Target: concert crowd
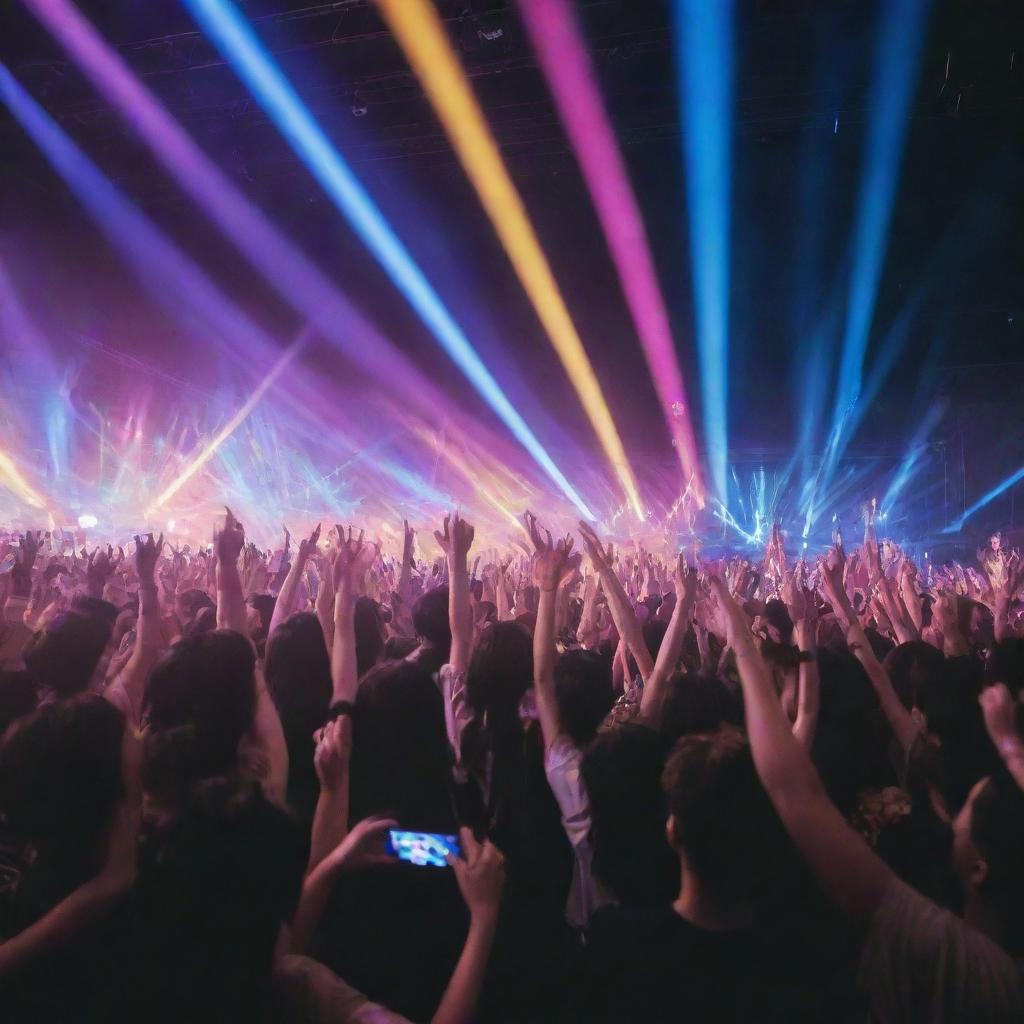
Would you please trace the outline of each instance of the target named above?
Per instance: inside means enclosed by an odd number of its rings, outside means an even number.
[[[970,565],[920,563],[877,533],[868,509],[863,541],[806,561],[776,526],[764,550],[714,560],[637,539],[610,545],[588,525],[555,538],[528,512],[514,544],[485,548],[458,514],[418,532],[405,523],[401,551],[341,525],[263,551],[228,509],[211,546],[177,546],[151,534],[99,550],[63,530],[0,533],[0,1019],[6,1022],[308,1022],[312,1024],[741,1021],[1024,1021],[1024,559],[994,535]]]

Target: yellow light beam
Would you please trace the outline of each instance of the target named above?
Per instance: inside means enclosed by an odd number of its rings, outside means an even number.
[[[147,516],[158,509],[174,496],[213,456],[219,448],[234,432],[254,409],[264,394],[274,383],[305,343],[309,332],[305,331],[281,356],[250,396],[204,449],[158,497],[145,513]]]
[[[379,0],[379,7],[424,88],[513,265],[573,385],[636,514],[643,518],[644,512],[631,467],[596,376],[529,219],[522,200],[509,175],[480,108],[430,0]]]
[[[28,504],[41,509],[47,509],[47,504],[45,500],[26,480],[11,457],[0,448],[0,478],[15,495]]]

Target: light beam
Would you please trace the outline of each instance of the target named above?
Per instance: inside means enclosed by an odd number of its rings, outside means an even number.
[[[478,104],[436,12],[429,0],[379,0],[379,7],[422,84],[515,269],[577,393],[604,450],[638,518],[644,514],[634,475],[596,376],[519,195],[511,179]]]
[[[667,313],[651,255],[643,220],[615,135],[604,108],[590,57],[568,0],[519,0],[519,8],[585,179],[614,262],[685,479],[693,483],[691,492],[703,506],[703,489],[689,409]]]
[[[688,198],[690,245],[703,418],[712,486],[721,502],[727,502],[728,418],[728,382],[730,267],[731,143],[733,72],[733,4],[727,0],[676,0],[674,20]]]
[[[247,201],[151,94],[69,0],[23,0],[29,9],[66,49],[104,97],[126,119],[183,188],[289,305],[373,379],[401,393],[406,401],[433,417],[449,404],[445,395],[361,315],[297,246],[276,229],[265,216]],[[508,411],[507,426],[576,508],[588,519],[594,516],[515,410]]]

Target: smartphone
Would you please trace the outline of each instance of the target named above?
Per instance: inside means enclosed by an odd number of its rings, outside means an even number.
[[[387,853],[417,866],[448,867],[447,856],[458,857],[461,851],[458,837],[452,835],[396,830],[389,830],[387,846]]]

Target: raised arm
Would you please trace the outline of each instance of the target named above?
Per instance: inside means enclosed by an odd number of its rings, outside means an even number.
[[[825,893],[857,924],[865,928],[892,877],[891,871],[846,822],[830,802],[804,747],[796,739],[776,694],[766,666],[757,649],[744,616],[721,579],[712,578],[712,587],[725,616],[729,642],[735,653],[744,696],[746,722],[753,758],[763,785],[789,833],[816,876]]]
[[[1020,788],[1024,791],[1024,743],[1017,729],[1016,724],[1018,705],[1004,684],[999,683],[983,690],[979,698],[982,708],[988,733],[1005,766]]]
[[[334,639],[331,655],[333,693],[332,698],[334,702],[354,702],[358,683],[354,618],[354,609],[356,597],[356,576],[365,570],[366,560],[364,556],[363,531],[354,540],[350,527],[347,538],[339,525],[339,550],[334,565],[334,581],[336,586]]]
[[[647,647],[639,621],[627,595],[612,566],[610,550],[606,552],[596,534],[588,524],[581,522],[579,528],[589,556],[600,576],[615,626],[634,658],[645,685],[654,668],[654,661]]]
[[[684,554],[679,553],[675,579],[676,602],[652,672],[646,683],[641,697],[640,714],[655,720],[659,718],[667,684],[679,661],[697,595],[697,573],[686,567]]]
[[[349,806],[349,775],[352,735],[352,719],[347,715],[341,715],[317,731],[314,764],[320,787],[319,795],[312,825],[310,852],[307,873],[313,871],[330,851],[340,845],[348,832]]]
[[[131,890],[137,875],[137,846],[141,807],[125,799],[117,807],[109,836],[105,861],[99,872],[72,892],[43,916],[23,930],[0,944],[0,981],[26,966],[83,938],[84,933],[103,922],[114,912]]]
[[[245,542],[244,527],[236,519],[230,509],[226,507],[225,526],[215,537],[215,548],[217,556],[216,575],[217,607],[217,627],[233,630],[247,636],[248,632],[244,593],[238,566],[238,559]]]
[[[299,585],[310,557],[317,549],[321,528],[319,523],[309,537],[300,541],[297,553],[290,566],[277,598],[268,631],[268,637],[272,635],[277,627],[289,618],[295,609],[295,600]]]
[[[572,555],[573,539],[567,536],[553,543],[550,532],[545,531],[546,539],[540,536],[535,517],[527,512],[526,523],[535,548],[534,567],[534,581],[539,591],[537,615],[533,641],[535,695],[545,748],[550,748],[561,732],[554,682],[557,589],[563,578],[577,568],[581,560],[580,554]]]
[[[793,734],[807,751],[811,750],[819,712],[819,672],[817,660],[817,615],[813,596],[804,585],[804,563],[800,562],[792,574],[786,578],[782,589],[783,597],[794,625],[794,638],[800,653],[799,688],[796,719],[793,724]]]
[[[875,690],[884,713],[902,749],[908,753],[919,733],[917,724],[898,696],[884,667],[878,660],[855,613],[842,581],[843,577],[844,561],[842,550],[836,547],[821,566],[821,576],[823,588],[837,618],[844,628],[850,650],[862,664]]]
[[[443,532],[435,531],[434,536],[447,558],[449,573],[449,615],[452,638],[449,662],[452,672],[461,673],[468,668],[470,650],[473,634],[473,617],[468,570],[468,554],[474,538],[474,528],[456,513],[454,517],[446,516],[443,523]]]
[[[163,547],[163,534],[155,541],[150,533],[144,542],[137,534],[134,539],[136,546],[135,557],[139,586],[138,593],[139,607],[134,648],[127,663],[107,692],[108,697],[122,709],[130,727],[137,728],[140,722],[143,691],[148,673],[159,656],[163,641],[158,589],[155,580],[155,569]]]
[[[497,925],[505,874],[503,856],[488,840],[478,844],[469,829],[461,828],[460,834],[464,859],[449,858],[459,887],[470,914],[470,924],[463,949],[431,1024],[470,1024],[475,1018],[475,1011],[482,987]]]

